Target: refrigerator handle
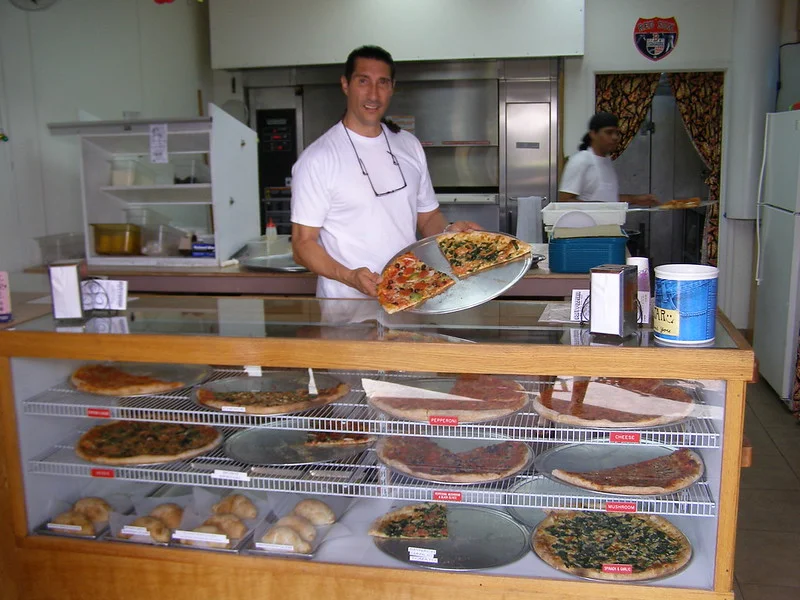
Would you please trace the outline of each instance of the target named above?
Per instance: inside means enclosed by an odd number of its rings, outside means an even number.
[[[756,258],[755,281],[758,287],[761,283],[761,212],[763,204],[763,190],[766,166],[767,156],[769,126],[770,114],[767,112],[765,120],[764,143],[762,154],[762,159],[758,187],[756,209],[756,241],[757,245],[756,252]]]

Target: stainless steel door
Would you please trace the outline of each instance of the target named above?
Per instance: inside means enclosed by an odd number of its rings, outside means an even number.
[[[538,196],[549,197],[551,181],[551,155],[550,151],[551,129],[551,103],[510,103],[505,105],[505,190],[506,202],[504,218],[509,231],[514,233],[516,225],[516,198],[523,196]]]

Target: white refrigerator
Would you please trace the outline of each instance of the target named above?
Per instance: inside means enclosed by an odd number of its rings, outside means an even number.
[[[754,332],[754,347],[761,375],[787,404],[792,407],[792,395],[797,363],[798,340],[800,333],[800,110],[767,114],[763,180],[759,202],[760,216],[759,255]]]

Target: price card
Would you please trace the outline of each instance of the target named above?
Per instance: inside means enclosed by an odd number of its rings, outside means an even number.
[[[637,432],[610,432],[610,443],[630,443],[637,444],[641,443],[641,434]]]
[[[255,547],[262,550],[273,552],[290,553],[295,553],[293,545],[280,544],[276,544],[260,542],[256,542]]]
[[[167,124],[150,124],[149,146],[150,152],[150,161],[153,163],[168,163],[167,132]]]
[[[83,529],[81,526],[64,524],[51,523],[47,523],[47,528],[53,530],[75,532],[79,532]]]
[[[149,531],[145,527],[126,525],[121,528],[121,533],[125,535],[138,536],[150,536]]]
[[[462,502],[462,492],[456,491],[433,491],[433,500],[437,501],[452,502]]]
[[[454,416],[438,416],[434,415],[429,417],[429,424],[437,426],[458,426],[459,424],[458,417]]]
[[[246,407],[244,406],[222,406],[221,409],[222,412],[245,413],[246,411]]]
[[[93,418],[111,418],[111,413],[110,409],[102,408],[86,408],[86,416]]]
[[[605,505],[606,512],[625,513],[637,513],[637,502],[616,502],[608,501]]]
[[[261,366],[245,365],[244,370],[248,376],[255,377],[262,377],[262,370]]]
[[[429,563],[430,564],[438,564],[438,560],[435,549],[412,547],[408,547],[409,561]]]
[[[241,481],[248,482],[251,480],[247,473],[237,471],[223,470],[219,469],[215,469],[211,476],[212,478],[216,479],[220,479]]]
[[[208,543],[223,544],[227,545],[230,541],[226,535],[182,530],[177,530],[173,532],[173,539],[203,542]]]

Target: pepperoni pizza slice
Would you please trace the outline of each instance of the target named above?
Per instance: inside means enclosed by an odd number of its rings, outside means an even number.
[[[390,314],[418,306],[427,300],[440,294],[453,285],[455,281],[447,275],[429,266],[417,258],[412,252],[408,252],[391,261],[384,269],[381,281],[377,286],[378,299],[383,308]]]

